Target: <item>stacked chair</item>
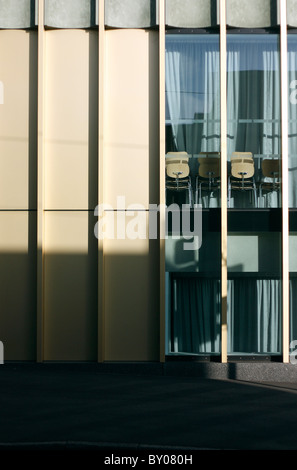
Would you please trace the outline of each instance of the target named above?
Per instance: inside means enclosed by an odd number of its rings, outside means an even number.
[[[231,172],[228,178],[228,202],[229,208],[232,195],[232,191],[237,191],[244,192],[248,191],[253,194],[254,198],[254,207],[257,207],[257,192],[255,178],[255,169],[253,156],[251,152],[233,152],[231,156]]]
[[[166,155],[165,165],[166,169],[166,193],[168,189],[176,192],[187,191],[188,195],[188,201],[190,206],[192,206],[192,189],[190,173],[189,162],[189,155],[185,152],[168,152]]]

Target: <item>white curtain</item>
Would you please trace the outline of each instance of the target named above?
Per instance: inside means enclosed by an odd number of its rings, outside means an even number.
[[[227,109],[228,131],[228,157],[235,151],[249,151],[254,155],[255,167],[255,181],[272,181],[272,178],[263,178],[261,172],[261,160],[266,157],[280,158],[280,87],[279,44],[277,35],[228,35],[227,72]],[[278,207],[278,193],[270,191],[265,193],[258,203],[260,207]],[[253,200],[244,194],[236,193],[235,207],[253,207]]]
[[[201,151],[219,151],[220,147],[220,98],[219,94],[220,84],[220,70],[219,41],[217,36],[191,35],[170,35],[166,38],[166,99],[167,113],[166,120],[167,126],[171,126],[173,144],[168,150],[186,151],[190,154],[197,154]]]
[[[229,156],[233,151],[250,151],[254,154],[270,155],[274,154],[278,155],[280,148],[280,89],[279,48],[277,36],[265,35],[229,35],[228,40],[227,64],[228,78],[227,86],[228,134],[228,152]]]
[[[177,142],[177,137],[180,119],[181,111],[181,99],[182,95],[181,84],[181,78],[180,73],[181,69],[180,64],[180,60],[183,54],[181,50],[179,51],[173,50],[169,53],[166,53],[165,59],[166,61],[166,82],[168,85],[166,92],[167,100],[168,111],[172,128],[172,132],[174,141],[175,151],[179,148],[184,149],[185,147],[185,143]]]

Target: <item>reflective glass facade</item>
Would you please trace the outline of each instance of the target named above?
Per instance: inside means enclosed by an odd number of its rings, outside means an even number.
[[[227,191],[223,195],[221,189],[221,118],[220,35],[215,33],[174,34],[169,30],[166,35],[165,69],[166,85],[166,204],[189,205],[193,213],[198,207],[201,211],[201,240],[196,250],[183,251],[182,232],[177,237],[169,236],[166,242],[166,283],[167,353],[175,355],[219,356],[221,352],[222,303],[221,298],[221,271],[224,255],[221,250],[222,225],[221,220],[221,197],[227,198],[227,274],[227,349],[230,360],[241,357],[269,358],[281,358],[283,346],[283,255],[282,158],[288,158],[282,155],[282,88],[280,38],[279,31],[227,31],[226,69],[227,175]],[[288,43],[288,56],[290,99],[289,111],[289,200],[291,227],[290,242],[292,246],[290,288],[291,340],[294,336],[294,283],[295,203],[294,130],[296,126],[293,103],[296,98],[295,35],[290,35]]]

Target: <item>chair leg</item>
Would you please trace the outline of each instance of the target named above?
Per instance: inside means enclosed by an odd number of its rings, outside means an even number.
[[[231,185],[230,176],[228,179],[228,194],[227,207],[230,208],[231,200]]]
[[[255,207],[258,207],[257,198],[257,190],[255,185],[254,189],[255,203]]]
[[[190,183],[188,186],[189,200],[189,205],[191,209],[192,207],[192,191]]]
[[[254,197],[255,203],[255,207],[256,209],[258,205],[257,202],[257,194],[256,185],[254,181],[253,183]]]
[[[198,179],[196,176],[195,189],[195,205],[199,204],[198,203]]]

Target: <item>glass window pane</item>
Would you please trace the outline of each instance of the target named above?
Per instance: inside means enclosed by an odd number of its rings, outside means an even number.
[[[228,334],[228,355],[281,355],[282,306],[281,275],[281,196],[280,177],[281,161],[280,120],[281,114],[279,36],[275,34],[229,34],[227,40],[227,98],[228,140]]]
[[[220,65],[219,36],[215,34],[208,35],[166,34],[166,203],[168,209],[175,207],[183,220],[185,213],[183,209],[186,204],[190,205],[190,223],[195,226],[195,210],[199,212],[198,221],[200,233],[198,244],[194,245],[192,240],[185,241],[183,229],[173,230],[173,214],[168,225],[169,236],[166,242],[166,296],[167,300],[168,354],[199,355],[219,355],[221,330],[220,321],[220,166]]]
[[[293,342],[297,340],[297,34],[288,34],[288,89],[289,93],[288,108],[288,117],[289,121],[288,126],[289,156],[288,154],[289,202],[289,270],[290,274],[289,289],[290,321],[290,341]],[[291,343],[292,349],[294,352],[296,348],[295,343]]]

